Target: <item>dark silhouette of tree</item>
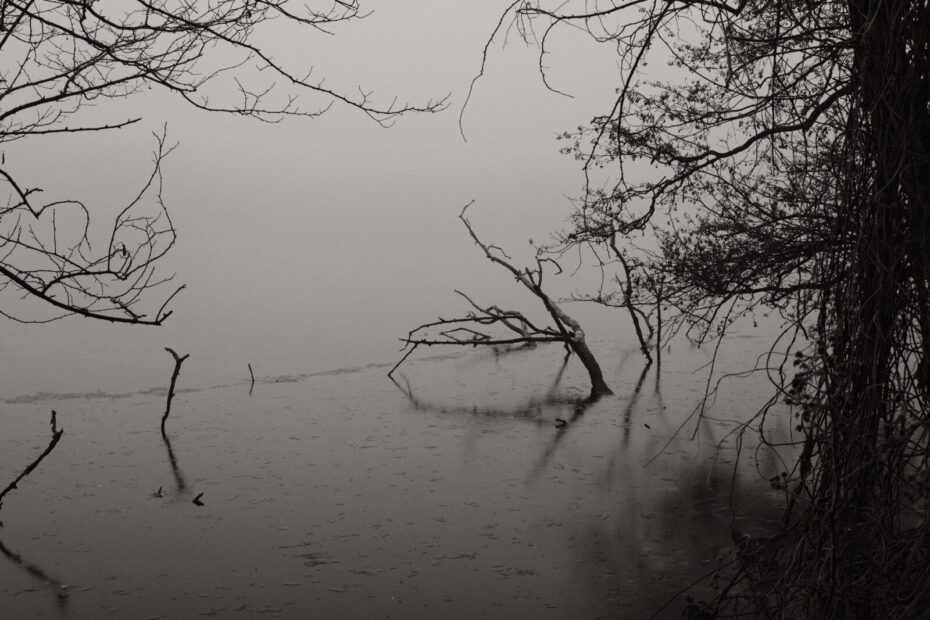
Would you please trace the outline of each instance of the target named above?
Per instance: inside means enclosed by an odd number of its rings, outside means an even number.
[[[591,386],[590,399],[595,400],[612,393],[604,378],[600,366],[587,343],[585,333],[580,324],[566,313],[543,289],[544,267],[549,263],[561,272],[556,260],[541,254],[537,255],[535,267],[519,268],[514,266],[509,256],[499,246],[486,244],[479,238],[465,214],[471,203],[464,207],[459,216],[474,241],[490,261],[506,270],[541,302],[552,321],[552,325],[536,325],[520,312],[502,309],[495,305],[484,307],[476,303],[463,293],[457,291],[474,309],[465,316],[449,319],[441,318],[414,328],[404,339],[406,354],[388,373],[388,377],[420,346],[449,345],[474,347],[483,346],[534,346],[540,343],[560,342],[581,361],[589,375]]]
[[[712,609],[770,617],[912,617],[930,605],[930,580],[927,576],[930,484],[930,137],[930,5],[922,1],[699,0],[574,2],[513,2],[491,38],[499,37],[509,22],[539,45],[541,78],[556,91],[546,70],[552,32],[576,26],[617,51],[622,74],[615,100],[590,124],[563,135],[567,151],[580,159],[587,179],[570,224],[548,249],[556,253],[579,247],[591,249],[617,286],[592,293],[589,299],[639,310],[648,317],[668,307],[666,338],[682,327],[696,341],[721,338],[739,317],[775,311],[785,321],[779,360],[769,369],[781,397],[791,404],[799,435],[797,463],[786,480],[795,498],[783,533],[747,555],[738,579],[722,590]]]
[[[171,93],[200,110],[246,116],[272,123],[287,117],[316,117],[335,104],[352,107],[384,126],[407,112],[434,112],[444,107],[444,100],[412,104],[378,100],[360,88],[357,93],[340,92],[325,85],[324,78],[313,75],[311,62],[278,56],[260,41],[270,41],[273,28],[297,27],[311,34],[329,34],[327,27],[364,18],[357,0],[237,0],[221,1],[133,0],[111,3],[88,0],[5,0],[0,7],[0,144],[54,134],[111,131],[139,122],[139,115],[105,120],[85,114],[87,107],[107,100],[143,97],[151,89]],[[12,293],[42,300],[61,312],[51,319],[38,319],[32,310],[4,313],[25,322],[39,322],[74,314],[122,323],[161,324],[170,314],[167,305],[181,287],[165,293],[154,307],[144,312],[138,305],[144,292],[171,281],[171,276],[157,276],[154,266],[174,244],[175,230],[161,199],[161,163],[172,149],[159,134],[150,178],[113,221],[107,245],[92,248],[90,232],[92,207],[78,200],[40,201],[40,188],[25,186],[4,159],[0,163],[0,183],[8,196],[0,210],[0,285]]]

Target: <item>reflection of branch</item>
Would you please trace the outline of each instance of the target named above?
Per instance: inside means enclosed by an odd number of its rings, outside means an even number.
[[[51,426],[52,438],[48,446],[42,454],[34,461],[12,482],[0,493],[0,508],[2,508],[2,501],[6,494],[12,490],[17,488],[18,483],[35,469],[39,464],[55,447],[63,434],[63,430],[57,429],[56,418],[57,413],[53,410],[51,414],[51,418],[50,422]]]
[[[626,447],[629,442],[631,431],[631,420],[632,412],[638,401],[641,390],[645,379],[653,363],[649,362],[644,366],[633,392],[625,408],[623,416],[624,431],[623,436],[623,443]]]
[[[571,351],[567,350],[565,355],[561,366],[553,382],[550,387],[548,394],[549,396],[553,395],[555,390],[561,381],[568,364],[568,362],[571,356]]]
[[[544,406],[571,406],[573,414],[569,420],[555,418],[555,432],[552,442],[544,451],[528,476],[528,481],[534,479],[544,468],[555,452],[561,440],[566,434],[569,427],[581,418],[589,407],[600,400],[601,395],[593,394],[584,399],[559,396],[556,392],[566,369],[571,355],[570,350],[565,356],[559,369],[543,399],[531,398],[523,405],[512,410],[490,409],[479,410],[476,406],[445,407],[427,403],[416,397],[408,380],[404,376],[404,385],[400,384],[393,376],[391,380],[395,385],[409,400],[414,409],[446,413],[458,413],[464,415],[506,416],[511,418],[528,420],[540,425],[544,422],[540,415],[540,409]]]
[[[543,398],[531,397],[522,405],[511,410],[489,408],[480,410],[475,406],[470,406],[449,407],[428,403],[418,398],[414,393],[409,381],[403,376],[404,385],[400,384],[395,377],[391,377],[391,381],[407,398],[415,410],[431,411],[442,413],[457,413],[470,416],[481,415],[496,417],[508,417],[533,421],[539,424],[543,422],[538,415],[539,409],[544,406],[563,405],[574,405],[578,403],[579,399],[562,397],[556,394],[557,389],[560,383],[568,362],[570,354],[566,354],[560,368],[548,390]]]
[[[166,433],[162,432],[162,436],[167,449],[169,459],[173,475],[175,479],[177,489],[179,492],[184,490],[186,486],[184,479],[171,445]]]
[[[548,396],[543,399],[531,398],[521,405],[512,409],[494,408],[485,408],[479,409],[477,405],[446,406],[428,402],[416,396],[408,380],[402,376],[404,384],[399,383],[396,377],[392,376],[390,379],[409,401],[414,410],[446,414],[456,414],[475,417],[479,416],[494,417],[502,417],[527,420],[542,426],[543,422],[538,412],[541,406],[555,404],[562,404],[557,400],[550,400]]]
[[[57,606],[61,609],[67,608],[69,602],[69,595],[67,586],[46,574],[42,569],[35,565],[25,561],[22,556],[9,549],[0,540],[0,553],[38,580],[53,588],[55,593]]]
[[[559,445],[566,435],[568,431],[574,423],[581,419],[589,407],[600,400],[601,396],[593,394],[588,398],[574,402],[572,418],[565,420],[560,420],[555,433],[550,443],[540,456],[527,478],[527,482],[531,481],[536,478],[545,468],[555,453]]]
[[[167,419],[170,413],[171,403],[175,393],[175,387],[182,363],[189,357],[189,353],[180,357],[172,348],[165,347],[165,350],[171,354],[175,361],[175,365],[171,379],[167,397],[166,408],[161,421],[161,433],[167,444],[167,439],[165,427]]]

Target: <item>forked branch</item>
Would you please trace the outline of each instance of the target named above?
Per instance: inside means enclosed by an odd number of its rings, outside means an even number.
[[[166,409],[161,420],[161,432],[163,437],[167,440],[165,427],[167,419],[169,415],[171,407],[171,403],[175,394],[175,388],[182,364],[189,356],[189,354],[180,356],[171,348],[165,346],[165,350],[171,354],[175,362],[175,364],[171,379],[166,402]]]

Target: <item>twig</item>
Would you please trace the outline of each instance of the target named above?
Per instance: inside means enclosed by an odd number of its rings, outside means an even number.
[[[414,343],[407,343],[412,345],[406,353],[391,369],[387,375],[391,379],[393,374],[397,369],[414,351],[417,347],[419,343],[413,342]]]
[[[51,418],[50,422],[51,426],[52,438],[48,446],[40,456],[34,461],[12,482],[0,493],[0,509],[2,509],[2,501],[6,494],[17,488],[17,484],[25,477],[33,471],[39,464],[55,447],[63,434],[63,430],[57,428],[56,419],[56,412],[53,410],[51,414]]]
[[[161,432],[164,438],[166,435],[165,425],[170,412],[171,403],[175,393],[175,387],[182,363],[190,356],[187,354],[180,356],[171,348],[165,347],[165,350],[171,354],[175,361],[175,365],[171,379],[167,396],[166,409],[161,420]]]
[[[254,388],[255,380],[255,378],[251,364],[252,363],[248,363],[248,369],[250,374],[251,380],[250,388],[249,393],[251,395]]]

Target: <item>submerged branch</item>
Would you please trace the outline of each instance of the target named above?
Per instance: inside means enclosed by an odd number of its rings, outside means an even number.
[[[53,410],[51,414],[51,418],[50,423],[51,427],[52,437],[48,446],[29,466],[0,493],[0,508],[2,508],[2,502],[4,497],[11,491],[17,488],[18,483],[35,469],[41,462],[55,447],[63,434],[63,430],[57,428],[56,417],[57,413]]]
[[[165,350],[171,354],[174,359],[175,364],[167,396],[166,409],[161,420],[161,430],[162,436],[166,438],[166,434],[165,425],[170,412],[171,404],[173,398],[175,394],[175,388],[177,379],[179,375],[182,363],[189,357],[189,353],[180,357],[172,348],[165,347]]]

